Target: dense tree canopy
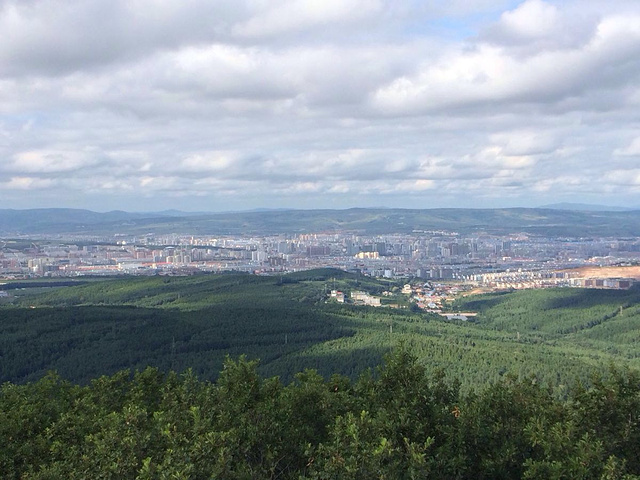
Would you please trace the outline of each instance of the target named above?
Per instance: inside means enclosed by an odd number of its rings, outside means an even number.
[[[451,478],[466,479],[639,479],[640,465],[636,451],[640,442],[640,376],[628,370],[615,370],[606,378],[593,378],[592,387],[573,386],[564,400],[556,398],[550,389],[539,385],[534,377],[519,380],[510,376],[470,394],[461,394],[457,383],[429,373],[406,348],[397,348],[380,368],[353,381],[339,375],[326,380],[311,369],[298,374],[292,383],[284,386],[277,377],[265,379],[258,375],[256,361],[227,359],[216,383],[198,380],[190,371],[180,375],[149,368],[131,375],[127,370],[95,379],[85,387],[74,385],[53,374],[26,385],[5,384],[0,391],[0,469],[6,479],[70,479],[79,478],[130,479],[180,478],[273,479]]]

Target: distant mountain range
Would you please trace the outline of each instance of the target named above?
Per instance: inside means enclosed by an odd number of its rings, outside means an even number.
[[[460,209],[456,208],[431,209],[357,208],[342,210],[271,210],[242,212],[204,213],[171,211],[152,213],[134,213],[119,211],[100,213],[87,210],[63,209],[0,210],[0,234],[6,237],[13,235],[77,234],[96,235],[131,234],[137,235],[178,233],[199,235],[260,234],[347,231],[372,234],[407,233],[417,231],[440,230],[456,231],[469,234],[485,232],[499,234],[518,232],[551,236],[583,237],[588,236],[640,236],[640,210],[628,211],[609,211],[570,209],[555,208]]]
[[[578,203],[559,203],[544,205],[538,208],[549,209],[565,210],[580,211],[594,211],[592,212],[601,211],[599,212],[608,211],[627,211],[638,210],[638,208],[633,208],[614,206],[599,205]]]

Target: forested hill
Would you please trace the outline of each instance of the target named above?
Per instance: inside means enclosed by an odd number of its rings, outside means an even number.
[[[83,285],[11,290],[7,305],[0,306],[0,414],[0,477],[10,479],[106,478],[110,479],[203,478],[256,479],[382,479],[425,478],[486,479],[640,479],[640,352],[640,290],[616,291],[564,289],[514,292],[462,298],[452,307],[477,310],[476,322],[449,322],[437,316],[407,310],[326,303],[326,290],[392,291],[392,302],[403,301],[396,285],[329,269],[273,277],[234,274],[94,280]]]
[[[405,309],[381,308],[327,303],[327,293],[334,287],[348,294],[355,289],[378,295],[387,290],[394,293],[383,302],[407,306],[407,298],[398,291],[401,285],[335,270],[325,269],[272,277],[243,274],[201,275],[190,277],[139,277],[90,282],[84,285],[54,287],[36,295],[21,289],[7,291],[17,297],[0,308],[0,381],[24,382],[40,379],[49,369],[56,369],[64,378],[84,384],[101,375],[113,373],[123,368],[142,369],[152,365],[164,371],[192,369],[202,379],[215,380],[226,354],[260,360],[259,372],[265,376],[278,375],[286,383],[303,368],[314,368],[327,377],[336,372],[354,379],[363,371],[378,364],[392,346],[402,343],[431,371],[442,370],[448,378],[459,378],[465,392],[499,379],[509,373],[521,378],[534,375],[561,396],[576,378],[588,383],[592,373],[605,373],[611,364],[640,371],[640,354],[637,347],[640,329],[640,290],[618,291],[563,289],[518,292],[460,299],[457,308],[479,312],[476,322],[452,322],[435,315]]]
[[[176,212],[164,214],[113,212],[101,213],[70,209],[0,210],[0,234],[94,234],[107,235],[117,233],[139,234],[156,233],[215,234],[256,234],[332,231],[350,231],[376,234],[434,230],[450,230],[468,233],[483,231],[491,233],[528,232],[533,234],[571,236],[640,236],[640,211],[617,211],[613,212],[515,208],[503,209],[353,209],[342,210],[298,210],[218,213],[196,215]]]

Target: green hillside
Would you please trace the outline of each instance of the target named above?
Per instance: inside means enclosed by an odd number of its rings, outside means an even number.
[[[393,285],[335,270],[326,269],[274,277],[264,277],[242,274],[206,275],[187,277],[144,277],[98,281],[79,286],[61,287],[33,295],[27,294],[0,308],[0,381],[24,382],[40,378],[52,368],[65,378],[82,383],[102,374],[111,374],[123,368],[142,369],[149,365],[165,370],[193,369],[201,378],[215,380],[226,354],[260,360],[259,372],[266,376],[279,375],[286,383],[303,368],[315,368],[326,377],[337,372],[355,378],[364,370],[378,364],[391,347],[403,343],[429,371],[443,371],[448,377],[460,379],[464,389],[493,382],[510,372],[521,378],[534,374],[543,382],[555,387],[559,395],[577,378],[587,381],[593,372],[606,372],[611,364],[640,370],[640,355],[636,347],[640,332],[640,291],[616,291],[565,289],[517,292],[460,299],[456,308],[480,311],[476,322],[448,322],[437,316],[403,310],[326,303],[326,292],[335,287],[348,293],[355,288],[377,294]]]
[[[479,320],[483,328],[504,332],[520,333],[529,338],[536,338],[547,344],[571,345],[575,348],[582,348],[596,352],[602,352],[614,354],[616,358],[631,360],[635,365],[640,355],[640,351],[637,347],[640,337],[640,288],[626,290],[568,289],[531,290],[502,294],[498,294],[464,298],[457,301],[456,308],[463,310],[476,310],[480,312]]]

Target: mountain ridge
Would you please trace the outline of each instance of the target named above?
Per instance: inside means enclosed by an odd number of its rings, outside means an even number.
[[[106,235],[121,234],[138,235],[180,233],[197,235],[234,234],[270,234],[330,231],[350,231],[367,234],[411,233],[418,231],[443,230],[465,233],[483,233],[500,234],[522,232],[535,235],[580,237],[591,236],[640,236],[640,211],[588,211],[517,207],[497,209],[440,208],[434,209],[365,208],[302,210],[278,210],[192,214],[178,216],[159,213],[149,213],[114,211],[102,213],[79,209],[34,209],[24,210],[0,209],[0,235],[31,235],[64,234]]]
[[[566,202],[560,202],[562,203],[547,204],[541,206],[538,208],[547,209],[579,211],[606,212],[634,211],[639,209],[635,208],[617,206],[613,206],[594,204],[590,204]]]

